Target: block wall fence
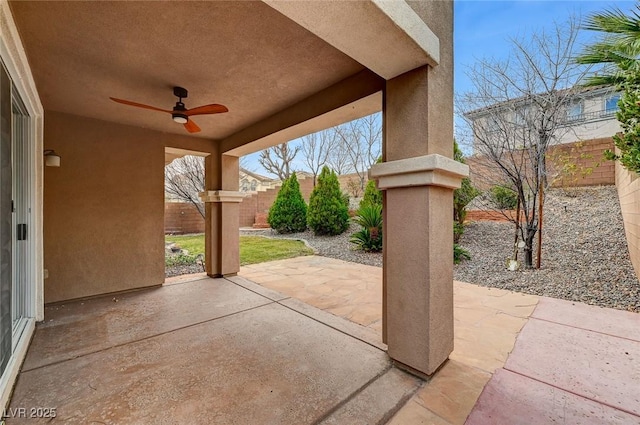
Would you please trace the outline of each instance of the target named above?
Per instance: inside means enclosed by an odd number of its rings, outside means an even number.
[[[556,146],[550,150],[549,158],[567,158],[576,165],[577,170],[585,170],[589,168],[593,170],[586,176],[577,175],[571,178],[557,178],[553,185],[558,186],[564,185],[573,187],[578,186],[613,185],[616,181],[616,172],[614,162],[602,159],[604,150],[615,148],[611,137]],[[177,234],[204,233],[204,220],[193,205],[186,203],[165,203],[165,234]],[[249,193],[240,204],[240,227],[250,227],[254,224],[256,213],[267,213],[274,201],[280,186],[276,186],[265,191]],[[486,160],[478,157],[473,157],[466,159],[470,169],[471,179],[479,189],[486,190],[500,180],[499,176],[491,172],[487,165]],[[313,188],[313,179],[309,177],[300,177],[299,181],[302,194],[307,203]],[[338,177],[343,191],[349,192],[349,181],[358,181],[358,174],[349,174]],[[558,161],[548,160],[548,166],[552,175],[556,173]],[[478,214],[484,213],[475,211],[469,213]],[[636,225],[640,226],[640,216]],[[492,219],[483,216],[482,219]]]
[[[165,234],[179,234],[204,233],[204,220],[193,205],[188,203],[172,202],[167,202],[165,205]],[[254,224],[256,213],[267,213],[269,209],[275,200],[280,186],[262,191],[248,193],[240,204],[240,227],[250,227]],[[300,188],[304,199],[308,202],[311,193],[313,189],[313,177],[299,177]],[[349,192],[348,181],[360,179],[356,174],[349,174],[338,177],[343,191]]]
[[[614,146],[612,138],[601,138],[591,140],[560,145],[550,148],[547,158],[547,164],[549,175],[555,178],[551,186],[558,187],[564,186],[575,187],[605,185],[615,185],[615,175],[614,162],[603,159],[603,152],[608,149],[613,150]],[[486,158],[473,156],[466,160],[470,168],[470,177],[475,186],[482,190],[486,190],[502,181],[502,177],[495,171]],[[572,176],[564,176],[558,172],[562,164],[562,158],[567,163],[573,163],[577,172]],[[581,171],[590,170],[592,171],[581,176]]]

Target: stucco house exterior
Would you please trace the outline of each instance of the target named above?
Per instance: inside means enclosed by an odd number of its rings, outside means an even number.
[[[160,285],[164,282],[163,174],[166,157],[193,154],[205,157],[206,190],[201,196],[206,205],[206,271],[212,277],[233,275],[239,271],[238,205],[245,195],[239,191],[239,156],[382,110],[384,125],[384,162],[373,167],[369,174],[385,192],[384,335],[390,357],[400,366],[422,376],[433,374],[453,350],[452,199],[452,193],[468,169],[452,160],[453,4],[448,1],[379,1],[293,2],[274,0],[243,2],[41,2],[0,1],[0,166],[0,265],[0,404],[5,407],[37,322],[44,320],[44,304]],[[187,87],[190,95],[182,100],[188,107],[216,103],[227,107],[229,112],[195,118],[202,131],[193,133],[192,120],[169,110],[176,101],[172,87]],[[118,104],[111,97],[152,105],[170,114]],[[54,151],[61,158],[60,167],[44,166],[44,151]]]

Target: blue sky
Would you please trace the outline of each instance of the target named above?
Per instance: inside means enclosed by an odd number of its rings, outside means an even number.
[[[505,58],[509,51],[509,38],[524,37],[545,28],[550,28],[554,21],[562,23],[572,16],[583,18],[593,13],[616,7],[626,12],[634,8],[636,2],[631,0],[603,1],[558,1],[548,0],[542,1],[520,0],[499,1],[477,0],[456,0],[454,4],[454,64],[455,68],[454,91],[461,94],[471,89],[470,83],[465,74],[468,67],[473,65],[477,58],[493,57],[497,59]],[[250,164],[252,169],[259,173],[265,172],[257,162],[258,153],[251,155]],[[594,34],[582,30],[578,41],[584,44],[594,39]]]
[[[550,28],[554,21],[562,23],[572,15],[582,19],[590,14],[615,7],[626,12],[634,8],[635,2],[627,0],[623,1],[532,1],[522,0],[500,1],[468,0],[457,0],[454,4],[454,55],[455,73],[454,88],[457,94],[470,90],[469,82],[465,74],[467,67],[472,66],[476,58],[490,57],[505,58],[509,51],[509,38],[522,37],[545,28]],[[578,42],[586,43],[593,39],[594,33],[581,31]]]

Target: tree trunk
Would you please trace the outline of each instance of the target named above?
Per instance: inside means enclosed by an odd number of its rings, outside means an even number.
[[[533,225],[527,225],[527,229],[526,234],[524,251],[525,259],[525,265],[528,269],[533,267],[533,244],[537,230],[537,227]]]

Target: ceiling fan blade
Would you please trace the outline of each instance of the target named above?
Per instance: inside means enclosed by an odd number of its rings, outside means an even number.
[[[194,133],[202,131],[201,130],[198,125],[196,125],[193,121],[189,119],[184,125],[185,129],[190,133]]]
[[[223,105],[217,104],[208,104],[210,105],[205,105],[189,109],[184,113],[188,116],[196,115],[211,114],[221,113],[228,112],[228,108]]]
[[[131,106],[143,108],[153,110],[170,113],[174,112],[172,111],[159,108],[139,103],[121,99],[110,97],[111,100],[115,102]]]

